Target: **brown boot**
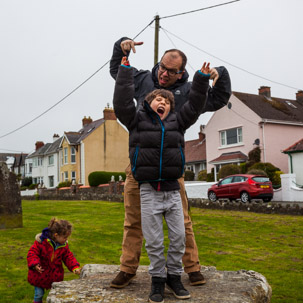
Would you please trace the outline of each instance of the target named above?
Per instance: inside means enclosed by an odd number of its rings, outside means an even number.
[[[115,288],[123,288],[129,284],[132,279],[137,275],[135,274],[130,274],[122,271],[121,270],[115,278],[110,284],[110,287]]]
[[[206,281],[204,277],[201,273],[200,271],[195,271],[197,272],[192,272],[188,273],[189,279],[190,281],[190,285],[194,286],[197,285],[201,285],[206,283]]]

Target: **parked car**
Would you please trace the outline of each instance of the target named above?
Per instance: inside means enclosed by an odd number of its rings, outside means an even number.
[[[240,199],[244,203],[250,202],[252,198],[253,199],[261,199],[265,202],[269,202],[273,197],[273,189],[272,184],[268,177],[260,175],[238,174],[232,175],[226,177],[210,187],[208,190],[208,196],[209,200],[213,202],[221,198],[227,198],[230,200]]]

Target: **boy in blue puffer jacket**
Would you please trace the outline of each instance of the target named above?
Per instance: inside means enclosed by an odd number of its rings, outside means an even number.
[[[183,106],[178,113],[174,113],[174,97],[170,91],[163,89],[154,90],[146,96],[144,103],[137,112],[133,100],[135,91],[134,87],[133,70],[125,56],[117,74],[113,103],[116,116],[129,129],[129,154],[134,178],[139,182],[140,189],[142,230],[146,243],[146,248],[150,261],[149,273],[152,277],[152,284],[149,302],[163,302],[165,282],[177,299],[189,299],[190,295],[181,282],[182,266],[182,258],[185,248],[185,238],[184,219],[178,180],[183,174],[185,161],[184,154],[184,134],[187,128],[194,124],[203,110],[207,96],[210,69],[209,64],[204,63],[202,69],[197,71],[194,77],[188,100]],[[168,227],[170,242],[166,261],[164,254],[162,217],[164,216]]]

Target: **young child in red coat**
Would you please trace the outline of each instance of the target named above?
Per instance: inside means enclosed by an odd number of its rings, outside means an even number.
[[[43,229],[42,233],[36,235],[35,241],[28,252],[27,259],[29,271],[28,272],[28,282],[35,287],[34,303],[38,303],[42,302],[45,289],[50,289],[53,282],[58,282],[63,281],[64,273],[62,262],[66,265],[68,269],[76,274],[80,275],[80,266],[70,250],[67,241],[68,238],[71,234],[72,226],[67,220],[60,220],[53,218],[49,223],[47,228]]]

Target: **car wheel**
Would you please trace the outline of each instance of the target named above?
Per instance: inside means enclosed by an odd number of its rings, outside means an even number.
[[[215,202],[217,199],[217,197],[215,193],[216,192],[210,191],[208,195],[208,197],[211,202]]]
[[[271,198],[265,198],[264,197],[263,202],[270,202],[271,200]]]
[[[250,202],[251,199],[249,193],[244,191],[245,192],[242,192],[240,196],[241,202],[245,203]]]

